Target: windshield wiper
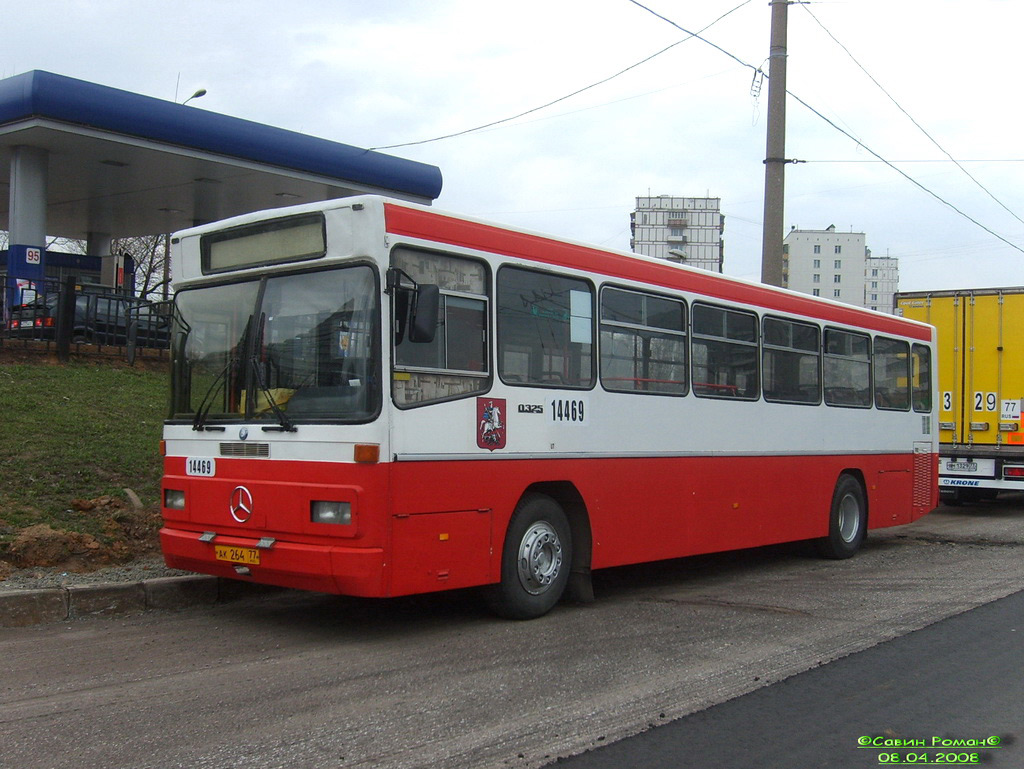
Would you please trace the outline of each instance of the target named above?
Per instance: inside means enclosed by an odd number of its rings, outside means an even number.
[[[255,354],[250,360],[250,364],[260,391],[266,399],[270,407],[279,423],[279,426],[264,426],[262,431],[274,431],[297,432],[297,429],[277,403],[264,381],[258,357]]]
[[[225,377],[227,373],[236,363],[237,359],[231,358],[221,370],[208,389],[200,402],[199,406],[196,411],[192,426],[192,430],[225,431],[224,426],[205,425],[205,421],[212,406],[214,400],[211,396],[215,393],[219,385],[226,381]]]
[[[232,356],[230,353],[240,351],[248,338],[254,316],[249,315],[238,345],[228,351],[230,357],[209,388],[201,401],[193,422],[193,430],[225,431],[224,426],[205,426],[205,421],[213,403],[211,396],[215,393],[219,384],[226,381],[226,374],[238,363],[242,360],[242,356]]]

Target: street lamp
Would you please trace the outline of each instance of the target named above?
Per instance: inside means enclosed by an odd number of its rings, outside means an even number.
[[[191,100],[199,98],[207,94],[207,90],[205,88],[201,88],[192,95],[183,101],[182,104],[183,105],[187,104]]]

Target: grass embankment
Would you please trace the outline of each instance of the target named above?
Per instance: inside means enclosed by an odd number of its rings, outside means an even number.
[[[58,365],[17,363],[0,365],[0,555],[22,529],[43,523],[59,530],[89,534],[104,542],[111,537],[109,522],[78,500],[93,500],[106,496],[127,501],[123,488],[133,489],[147,508],[157,508],[161,470],[159,443],[167,399],[167,375],[161,372],[93,363]]]

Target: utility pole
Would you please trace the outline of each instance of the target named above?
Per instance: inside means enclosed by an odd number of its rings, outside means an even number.
[[[785,158],[786,63],[787,49],[788,0],[772,0],[767,131],[766,155],[761,282],[768,285],[783,286],[783,252],[784,206]]]

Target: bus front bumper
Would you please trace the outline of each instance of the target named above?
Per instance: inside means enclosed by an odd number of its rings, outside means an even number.
[[[386,595],[384,587],[384,557],[382,549],[317,545],[280,541],[269,542],[232,536],[216,536],[202,540],[204,533],[165,527],[160,530],[160,540],[166,564],[171,568],[289,588],[363,597],[382,597]]]

